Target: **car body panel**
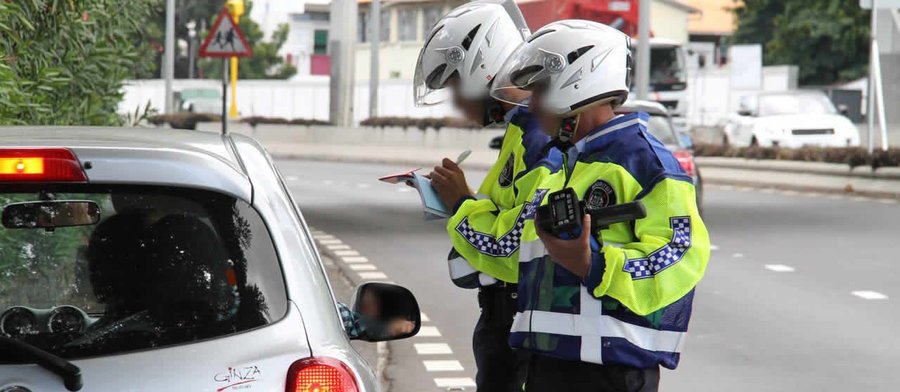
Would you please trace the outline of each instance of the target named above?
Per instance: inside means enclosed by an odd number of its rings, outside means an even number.
[[[270,157],[255,140],[241,135],[222,135],[206,132],[132,128],[59,128],[18,127],[0,129],[0,147],[69,147],[83,163],[90,159],[93,168],[86,170],[89,183],[165,185],[214,190],[248,201],[260,215],[268,229],[280,261],[289,307],[288,315],[282,320],[257,329],[200,342],[90,359],[73,360],[82,370],[87,391],[221,390],[228,385],[216,380],[217,375],[222,379],[248,381],[246,372],[227,377],[229,369],[259,368],[258,380],[235,386],[248,386],[247,390],[283,390],[289,366],[295,361],[309,357],[330,357],[343,362],[352,370],[361,391],[379,391],[380,387],[372,368],[351,346],[342,324],[328,278],[299,209],[293,201]],[[35,365],[0,365],[0,391],[4,386],[23,385],[37,391],[64,390],[58,377]]]
[[[229,391],[240,385],[244,385],[243,391],[260,391],[283,390],[288,368],[296,360],[310,355],[300,313],[295,307],[290,307],[287,316],[278,322],[254,330],[199,342],[137,352],[71,361],[81,369],[85,391]],[[34,391],[65,391],[61,381],[57,376],[38,366],[28,365],[0,365],[0,390],[16,385],[26,387]]]

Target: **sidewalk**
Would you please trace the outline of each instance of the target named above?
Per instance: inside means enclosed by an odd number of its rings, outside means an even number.
[[[753,187],[829,193],[851,193],[861,196],[884,198],[900,198],[900,168],[885,168],[873,173],[862,168],[851,171],[844,165],[811,163],[700,157],[696,159],[705,183],[712,184],[749,186]],[[462,149],[442,149],[404,146],[399,147],[355,145],[288,143],[263,143],[274,158],[288,159],[393,164],[398,165],[398,170],[413,166],[429,168],[439,163],[443,157],[455,159]],[[497,155],[497,150],[473,148],[471,156],[465,161],[465,168],[487,170],[493,165]]]

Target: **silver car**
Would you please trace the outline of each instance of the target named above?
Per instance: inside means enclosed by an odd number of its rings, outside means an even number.
[[[380,389],[372,369],[349,344],[348,330],[364,340],[380,341],[413,336],[421,324],[416,299],[405,288],[381,282],[360,285],[352,310],[337,303],[307,227],[270,157],[257,142],[244,136],[174,130],[93,128],[9,128],[0,130],[0,356],[0,391],[376,391]],[[398,319],[410,326],[393,337],[384,326]]]

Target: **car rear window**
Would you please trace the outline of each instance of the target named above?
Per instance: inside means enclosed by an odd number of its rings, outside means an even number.
[[[675,145],[679,145],[679,143],[669,119],[665,116],[651,115],[648,125],[648,130],[652,135],[658,139],[664,144],[670,146]]]
[[[23,187],[0,191],[0,206],[35,201],[87,200],[97,203],[101,212],[98,223],[83,226],[47,228],[0,228],[0,332],[65,358],[109,355],[123,352],[164,347],[224,336],[260,327],[278,320],[286,314],[287,300],[281,268],[267,228],[258,213],[247,203],[229,196],[207,191],[151,187],[104,187],[84,185],[55,189]],[[0,353],[0,362],[15,362],[15,358]]]

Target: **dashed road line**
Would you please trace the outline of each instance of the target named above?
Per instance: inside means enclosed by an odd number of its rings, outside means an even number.
[[[359,256],[359,252],[358,252],[354,250],[338,250],[333,252],[336,256],[340,257],[353,256]]]
[[[356,273],[363,279],[366,280],[375,280],[382,281],[388,279],[387,275],[382,272],[378,271],[364,271]]]
[[[328,250],[348,250],[350,249],[349,245],[343,244],[335,244],[333,245],[325,245]]]
[[[777,272],[792,272],[796,269],[790,266],[778,264],[767,264],[769,265],[765,265],[765,268],[772,271]]]
[[[344,256],[346,257],[341,257],[342,260],[347,263],[368,263],[369,259],[363,256]]]
[[[458,371],[463,371],[464,369],[462,365],[459,361],[455,360],[424,360],[423,363],[425,367],[427,372],[435,372]]]
[[[335,239],[317,239],[318,242],[323,245],[338,245],[343,243],[339,239]]]
[[[732,256],[734,258],[743,258],[744,256],[744,254],[742,253],[733,253]]]
[[[863,290],[859,291],[852,291],[851,294],[858,297],[868,300],[887,300],[889,297],[886,295],[878,292],[867,290]]]
[[[463,388],[472,388],[476,387],[475,382],[470,378],[435,378],[434,380],[438,388],[456,389]]]
[[[715,251],[720,249],[719,246],[712,244],[710,246],[710,250],[711,250]]]
[[[349,264],[348,266],[351,270],[356,271],[373,271],[377,270],[377,267],[371,264]]]
[[[422,326],[416,336],[419,337],[439,337],[442,335],[441,334],[437,327],[433,326]]]
[[[448,344],[444,343],[415,343],[414,347],[418,355],[446,355],[454,353],[451,348]]]

